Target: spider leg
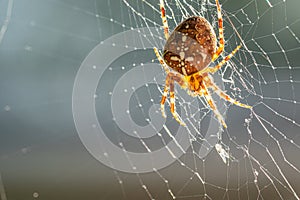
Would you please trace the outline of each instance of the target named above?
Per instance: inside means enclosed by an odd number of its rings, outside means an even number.
[[[169,29],[167,19],[165,13],[164,0],[160,0],[160,4],[161,16],[164,29],[164,34],[166,39],[170,38],[169,37]]]
[[[165,63],[158,50],[155,46],[154,48],[154,51],[160,63],[164,68],[164,69],[167,73],[167,74],[164,91],[163,94],[161,101],[161,109],[162,115],[165,119],[166,118],[165,109],[164,105],[169,91],[170,89],[170,100],[171,112],[176,121],[179,122],[180,125],[185,126],[185,124],[179,117],[176,111],[175,107],[175,103],[174,84],[174,80],[179,83],[179,84],[182,88],[186,88],[186,85],[183,79],[178,75],[171,73],[169,68],[166,63]]]
[[[202,81],[201,89],[203,94],[209,105],[213,111],[219,121],[224,127],[225,128],[227,128],[227,126],[222,116],[219,112],[212,98],[210,93],[205,85],[204,81],[203,83]]]
[[[212,88],[214,92],[216,92],[219,96],[227,101],[231,102],[231,103],[241,107],[248,108],[252,108],[251,106],[244,104],[241,103],[232,98],[219,88],[213,81],[211,77],[206,77],[205,80],[207,84],[207,88],[208,87]]]
[[[207,72],[211,73],[215,73],[217,71],[229,60],[233,57],[236,52],[240,49],[241,45],[238,45],[235,49],[220,62],[215,66],[213,67],[209,67],[199,72],[200,73],[202,74]]]
[[[166,72],[169,73],[170,72],[169,68],[165,62],[164,61],[157,48],[155,47],[154,46],[154,51],[160,63],[163,67]]]
[[[212,61],[216,60],[220,55],[223,52],[224,48],[224,42],[225,44],[223,30],[224,30],[223,27],[223,21],[222,16],[221,7],[219,3],[219,0],[214,0],[216,1],[217,9],[218,19],[219,35],[219,45],[218,49],[217,49],[215,54],[213,56]]]
[[[167,77],[166,78],[165,86],[163,94],[161,101],[161,109],[162,115],[165,119],[166,117],[164,105],[169,91],[170,91],[170,105],[171,109],[170,109],[172,114],[174,118],[180,125],[185,126],[185,124],[179,117],[179,116],[176,111],[175,104],[175,100],[174,85],[174,81],[173,77],[177,77],[176,75],[172,73],[168,73]]]
[[[160,104],[161,104],[161,109],[162,115],[165,119],[167,117],[165,113],[165,106],[164,106],[169,90],[169,85],[167,85],[167,82],[164,88],[164,90]]]
[[[175,104],[175,99],[174,86],[174,82],[172,78],[172,81],[170,83],[170,103],[171,109],[170,109],[172,114],[174,118],[180,125],[185,126],[187,125],[179,118],[179,116],[176,111]]]

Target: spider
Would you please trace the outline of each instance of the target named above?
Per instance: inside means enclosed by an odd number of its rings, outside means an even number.
[[[204,96],[208,104],[213,111],[220,123],[226,128],[228,128],[222,116],[219,112],[212,98],[209,88],[211,89],[222,98],[238,106],[251,109],[251,106],[243,104],[230,97],[215,84],[211,75],[216,72],[240,49],[241,45],[238,45],[234,50],[215,66],[209,68],[209,64],[214,61],[220,56],[224,49],[223,22],[221,11],[221,7],[218,0],[215,0],[218,17],[219,39],[219,44],[217,49],[217,42],[216,35],[210,23],[204,18],[200,16],[193,16],[188,18],[179,24],[169,36],[169,29],[164,6],[164,0],[160,0],[160,4],[161,16],[163,24],[166,41],[162,56],[156,47],[154,47],[154,51],[160,63],[163,67],[167,74],[165,84],[164,90],[161,101],[161,109],[162,115],[166,118],[165,110],[164,106],[168,93],[170,93],[170,109],[173,116],[178,123],[184,126],[186,125],[180,118],[176,111],[175,106],[174,81],[178,83],[182,88],[187,90],[188,94],[194,97],[199,96]]]

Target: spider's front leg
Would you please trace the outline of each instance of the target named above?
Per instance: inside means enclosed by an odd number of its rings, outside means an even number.
[[[164,34],[166,39],[170,38],[169,37],[169,29],[167,20],[166,15],[166,13],[164,5],[164,0],[160,0],[160,4],[161,16],[164,29]]]
[[[168,73],[170,72],[170,71],[167,65],[164,61],[159,51],[156,47],[154,47],[154,51],[160,63],[163,67],[167,74]]]
[[[234,50],[221,61],[215,66],[213,67],[208,67],[202,71],[201,72],[201,73],[205,73],[207,72],[212,74],[218,71],[225,63],[231,59],[234,55],[241,47],[241,45],[238,45]]]
[[[213,56],[212,61],[216,60],[221,54],[223,52],[225,43],[223,30],[224,30],[223,26],[223,22],[222,13],[221,7],[219,3],[219,0],[216,0],[217,11],[218,17],[218,21],[219,37],[219,46],[216,52]]]
[[[172,73],[168,73],[166,79],[165,86],[163,94],[161,101],[161,110],[163,117],[167,118],[166,117],[164,105],[168,94],[168,91],[170,91],[170,110],[174,118],[180,125],[185,126],[187,125],[180,119],[180,118],[176,111],[175,102],[174,84],[174,77],[178,77],[176,75]]]

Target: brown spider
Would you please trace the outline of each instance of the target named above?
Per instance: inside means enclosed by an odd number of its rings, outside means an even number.
[[[190,17],[179,24],[169,37],[169,29],[165,13],[164,0],[160,0],[160,4],[161,16],[163,24],[166,41],[162,57],[156,48],[153,49],[157,57],[167,74],[164,91],[161,101],[161,107],[162,115],[166,118],[164,107],[168,92],[170,92],[170,100],[171,112],[173,116],[181,125],[185,125],[176,112],[175,107],[174,80],[183,88],[186,89],[191,96],[204,96],[207,102],[219,120],[225,128],[227,127],[223,118],[217,109],[215,104],[208,89],[209,87],[222,98],[238,106],[246,108],[252,108],[250,106],[243,104],[230,97],[217,86],[210,75],[216,72],[237,52],[241,45],[237,46],[233,51],[214,67],[208,67],[210,63],[215,61],[220,55],[224,49],[223,22],[221,11],[221,7],[218,0],[216,2],[218,16],[219,36],[219,47],[217,47],[216,35],[211,25],[205,18],[198,16]],[[170,71],[169,67],[174,70]]]

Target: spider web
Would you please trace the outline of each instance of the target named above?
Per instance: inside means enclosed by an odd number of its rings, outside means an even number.
[[[300,150],[298,133],[300,129],[299,114],[300,103],[299,88],[299,27],[300,16],[298,12],[299,3],[295,0],[236,1],[232,0],[221,1],[224,23],[225,51],[215,64],[241,43],[243,48],[213,76],[215,83],[234,99],[254,107],[250,110],[232,105],[213,94],[214,99],[229,128],[224,130],[203,98],[191,98],[180,87],[176,87],[176,107],[180,116],[187,124],[186,128],[180,127],[171,116],[168,101],[166,105],[167,119],[162,118],[159,107],[166,74],[158,62],[152,47],[162,49],[165,42],[162,26],[158,1],[142,0],[71,1],[65,0],[32,1],[28,4],[12,0],[0,2],[0,49],[2,53],[1,66],[10,66],[3,71],[15,74],[21,65],[28,70],[41,67],[51,74],[57,74],[47,90],[38,88],[48,86],[41,78],[34,77],[32,83],[23,85],[35,88],[43,96],[23,95],[18,85],[9,80],[3,84],[1,106],[5,109],[1,112],[3,132],[12,134],[2,141],[0,185],[1,199],[36,198],[40,196],[46,199],[60,198],[69,199],[273,199],[299,199],[300,164],[297,158]],[[170,32],[183,20],[196,14],[204,17],[212,24],[217,35],[217,15],[214,1],[169,0],[165,3]],[[81,97],[78,102],[73,99],[73,113],[77,130],[73,127],[73,117],[64,113],[72,113],[65,107],[71,107],[70,99],[74,78],[73,98],[77,87],[82,86],[83,91],[91,88],[85,81],[97,77],[98,69],[102,72],[93,95]],[[88,106],[86,98],[93,100],[98,122],[93,122],[84,113]],[[123,153],[117,155],[108,151],[108,142],[100,139],[98,125],[114,147]],[[111,55],[94,52],[98,48],[108,51],[112,49],[114,58],[107,66],[103,62]],[[15,121],[23,117],[24,125],[18,130],[9,125],[10,120]],[[82,131],[78,128],[81,121],[87,121],[91,129]],[[41,179],[60,187],[55,194]],[[7,52],[23,56],[24,60],[18,61],[8,56]],[[78,83],[78,77],[86,66],[89,73]],[[78,113],[74,105],[84,102],[82,113]],[[45,151],[56,152],[54,158],[40,153]],[[100,59],[95,62],[88,59],[94,53]],[[25,184],[15,180],[16,176],[28,180]],[[34,11],[44,7],[43,12],[26,12],[23,16],[21,11]],[[17,35],[18,29],[25,27],[25,34]],[[21,137],[24,141],[16,143],[13,136]],[[30,133],[41,132],[46,133],[38,136]],[[6,80],[5,73],[1,73],[1,80]],[[139,163],[135,156],[142,157]],[[36,114],[32,110],[47,114]],[[37,128],[27,128],[28,124]],[[120,50],[128,49],[119,55]],[[10,146],[8,141],[15,141]]]
[[[299,16],[292,13],[297,1],[252,1],[238,2],[229,1],[222,1],[226,45],[223,56],[229,54],[240,42],[244,47],[214,77],[232,97],[254,107],[251,111],[223,102],[216,95],[214,98],[222,108],[228,124],[228,129],[224,130],[218,124],[218,131],[206,137],[210,120],[216,120],[209,107],[203,99],[195,99],[186,97],[178,86],[177,91],[177,108],[180,112],[182,118],[188,125],[185,131],[189,135],[190,147],[181,157],[175,157],[174,163],[158,171],[155,167],[150,174],[136,173],[136,180],[150,199],[197,199],[201,198],[214,199],[299,199],[299,163],[295,156],[299,150],[299,139],[297,135],[299,128],[298,112],[299,108],[299,87],[297,57],[299,50],[299,28]],[[113,24],[122,26],[126,30],[134,28],[151,27],[161,28],[156,32],[151,30],[153,37],[157,37],[161,40],[152,44],[162,50],[165,41],[162,34],[159,5],[150,1],[130,1],[124,0],[125,7],[119,19],[114,12],[110,17]],[[174,138],[179,127],[169,118],[161,130],[153,119],[149,120],[149,108],[158,104],[164,86],[157,82],[158,88],[150,87],[146,82],[144,87],[136,91],[132,101],[131,117],[137,116],[134,122],[143,126],[150,124],[156,129],[158,138],[154,142],[164,145]],[[176,1],[166,1],[166,11],[171,32],[178,23],[190,16],[203,16],[210,21],[217,33],[217,21],[216,8],[213,1]],[[149,152],[155,151],[157,147],[137,132],[135,141],[143,148]],[[130,156],[125,152],[133,151],[139,145],[128,142],[126,138],[119,135],[118,140],[130,162]],[[151,60],[157,63],[156,57],[142,55],[133,57],[134,66]],[[124,193],[124,197],[133,198],[132,194],[126,191],[126,179],[122,173],[116,172]],[[208,154],[202,151],[203,146],[212,150]],[[120,67],[116,64],[112,70],[119,71]],[[210,141],[213,137],[217,139],[214,143]],[[130,64],[124,68],[131,68]],[[144,74],[149,74],[147,69]],[[155,82],[159,79],[154,77]]]

